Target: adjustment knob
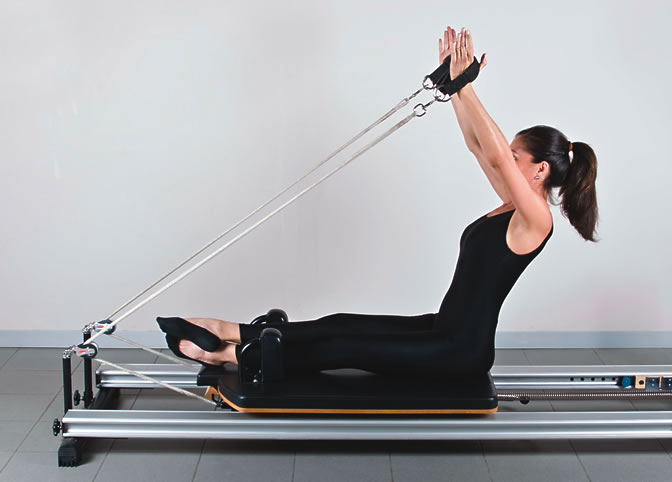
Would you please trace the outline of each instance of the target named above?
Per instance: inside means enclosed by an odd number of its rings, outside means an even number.
[[[54,419],[52,426],[52,431],[54,436],[58,436],[60,434],[62,427],[61,421],[58,419]]]

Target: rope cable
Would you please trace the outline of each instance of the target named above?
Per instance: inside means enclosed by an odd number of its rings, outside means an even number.
[[[154,383],[176,392],[199,400],[214,406],[214,407],[218,407],[217,403],[204,397],[175,386],[169,384],[154,378],[145,375],[136,371],[108,361],[98,358],[94,359],[103,364],[105,364],[139,378]]]
[[[190,368],[194,368],[195,364],[186,361],[166,354],[148,347],[129,339],[120,336],[115,334],[109,334],[108,336],[117,340],[136,347],[170,361],[174,363],[180,364]]]
[[[175,278],[167,284],[119,316],[109,324],[108,329],[110,329],[180,281],[207,263],[222,252],[250,233],[287,207],[349,164],[363,154],[416,117],[421,117],[425,115],[428,107],[437,100],[434,99],[426,104],[418,104],[411,113],[356,152],[340,165],[297,194],[270,213],[209,255]],[[91,336],[84,344],[88,344],[104,334],[102,331]]]
[[[283,190],[258,207],[218,236],[156,281],[123,304],[106,318],[111,319],[124,309],[137,300],[163,281],[194,259],[256,214],[272,203],[290,190],[314,172],[373,129],[382,123],[408,104],[416,96],[426,88],[423,87],[404,99],[382,116],[360,132],[311,169],[305,174]]]

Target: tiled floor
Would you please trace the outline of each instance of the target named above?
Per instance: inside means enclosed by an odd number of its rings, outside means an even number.
[[[643,482],[672,480],[672,440],[619,440],[599,441],[571,440],[547,441],[339,442],[319,441],[302,442],[167,440],[98,440],[90,443],[83,464],[76,468],[57,468],[56,453],[61,440],[51,435],[51,420],[62,415],[60,360],[62,350],[0,348],[0,481],[68,480],[179,481],[229,480],[234,481],[408,481],[417,482],[446,481],[634,481]],[[542,364],[672,364],[672,349],[499,350],[496,365]],[[209,409],[203,403],[162,390],[125,390],[120,404],[125,408],[148,409]],[[532,402],[528,406],[502,403],[499,410],[595,410],[589,402]],[[672,404],[663,401],[615,402],[600,403],[601,410],[672,410]],[[104,349],[106,360],[130,363],[152,363],[156,357],[141,351]],[[74,367],[78,389],[82,366]]]

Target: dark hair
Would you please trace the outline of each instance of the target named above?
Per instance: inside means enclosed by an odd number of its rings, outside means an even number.
[[[595,183],[597,172],[597,158],[592,148],[587,144],[580,142],[570,142],[563,133],[552,127],[540,125],[521,130],[517,135],[521,140],[526,150],[533,158],[533,163],[540,163],[546,161],[550,167],[550,172],[544,180],[544,188],[552,203],[559,204],[552,198],[552,188],[559,188],[558,194],[561,198],[560,204],[562,212],[569,221],[585,240],[596,241],[595,230],[598,219],[598,212]],[[573,158],[570,162],[570,148],[572,152]]]

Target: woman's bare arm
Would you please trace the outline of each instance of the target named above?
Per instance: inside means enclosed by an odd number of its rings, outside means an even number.
[[[472,152],[478,151],[480,147],[477,139],[470,124],[463,114],[461,116],[461,108],[459,99],[453,98],[450,101],[453,105],[459,125],[464,137],[468,149]],[[439,39],[439,63],[442,64],[448,56],[454,56],[455,52],[455,46],[456,34],[454,29],[448,27],[444,32],[444,37]],[[484,54],[481,64],[481,70],[485,67],[486,63]],[[457,102],[451,102],[455,99]]]
[[[504,189],[529,229],[546,233],[550,227],[552,221],[546,200],[540,197],[533,190],[528,181],[517,166],[508,142],[497,125],[486,111],[478,98],[472,85],[469,84],[457,93],[463,107],[462,114],[468,119],[480,146],[482,159],[494,173],[494,178],[501,183],[500,188]],[[469,31],[463,30],[456,40],[455,56],[451,58],[451,77],[454,78],[466,69],[473,59],[473,45]]]
[[[452,95],[451,101],[458,123],[463,134],[466,145],[469,150],[476,158],[481,168],[485,174],[494,190],[504,203],[508,203],[510,198],[501,180],[489,164],[485,161],[481,147],[461,100],[458,95]],[[441,64],[450,55],[452,59],[455,54],[456,31],[449,26],[444,33],[444,38],[439,40],[439,59]],[[486,66],[487,61],[484,53],[481,58],[481,71]],[[472,50],[472,59],[473,57],[473,48]]]
[[[467,142],[467,146],[472,153],[476,158],[482,170],[496,193],[505,204],[510,202],[510,196],[497,172],[493,167],[486,159],[485,155],[471,124],[467,110],[460,99],[458,94],[452,96],[451,100],[456,116],[461,127],[464,124],[474,136],[475,140],[473,144]]]

